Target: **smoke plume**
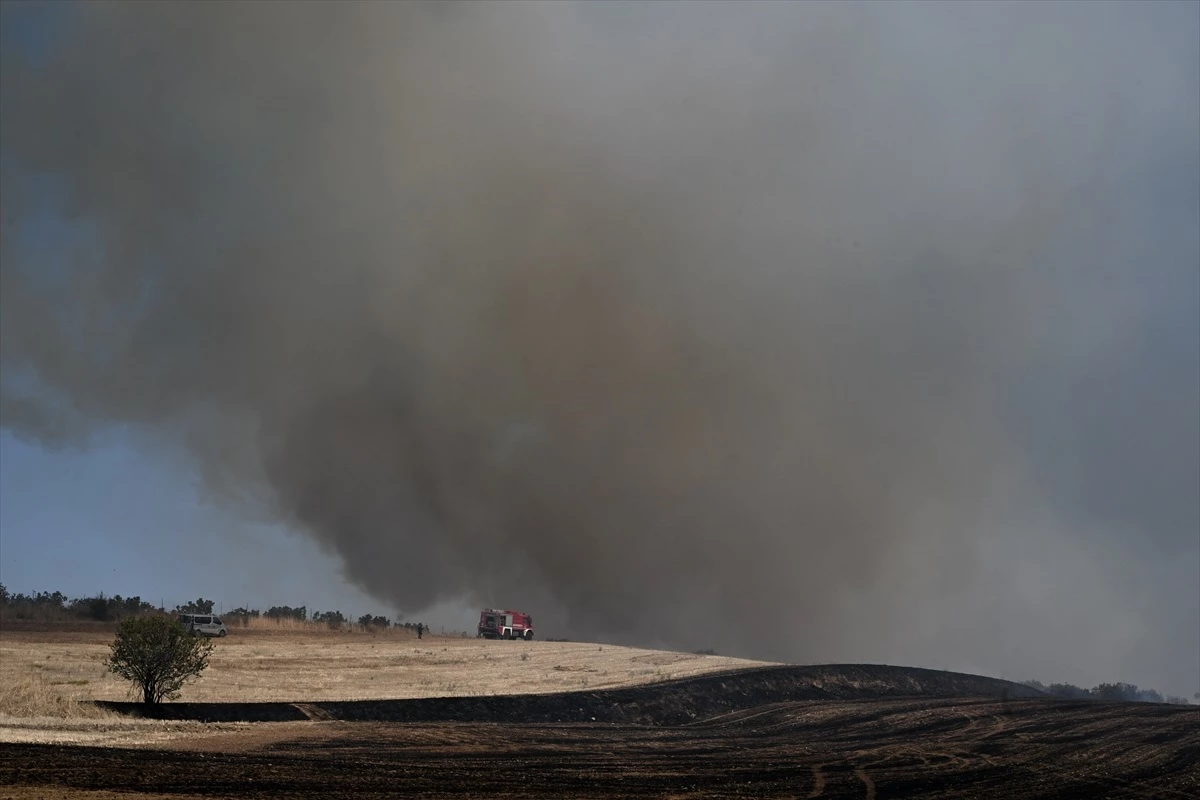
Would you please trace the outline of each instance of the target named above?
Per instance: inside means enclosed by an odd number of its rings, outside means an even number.
[[[186,449],[215,501],[304,530],[344,561],[346,579],[402,610],[454,599],[544,612],[572,634],[797,660],[872,659],[1044,671],[1078,660],[1136,672],[1101,676],[1181,688],[1198,669],[1198,364],[1198,5],[509,3],[86,4],[64,10],[44,61],[3,48],[1,347],[3,426],[49,445],[82,444],[98,430],[121,425]],[[48,232],[34,223],[49,213],[66,221]]]

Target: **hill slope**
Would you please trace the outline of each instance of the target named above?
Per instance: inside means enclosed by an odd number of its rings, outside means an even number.
[[[263,703],[172,703],[149,709],[137,703],[101,702],[102,707],[127,714],[171,719],[209,721],[278,721],[312,719],[360,721],[419,722],[452,721],[549,723],[556,722],[599,722],[667,726],[696,722],[737,711],[781,702],[902,697],[1037,697],[1042,693],[1023,685],[987,677],[915,668],[878,665],[824,665],[816,666],[772,666],[705,675],[617,689],[550,694],[329,702]]]

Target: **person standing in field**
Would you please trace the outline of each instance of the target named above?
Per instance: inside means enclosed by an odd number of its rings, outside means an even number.
[[[422,623],[418,623],[416,627],[417,632],[418,636],[418,639],[421,639],[423,635],[424,627]]]

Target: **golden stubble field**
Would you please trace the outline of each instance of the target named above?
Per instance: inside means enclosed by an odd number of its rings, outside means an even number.
[[[209,667],[197,681],[185,685],[179,701],[244,703],[262,701],[300,702],[500,695],[590,690],[648,683],[764,664],[742,659],[573,642],[499,641],[427,635],[422,641],[404,630],[376,634],[329,631],[314,625],[288,629],[232,629],[228,637],[216,641]],[[139,743],[168,739],[197,730],[198,724],[127,719],[92,707],[86,700],[135,700],[127,685],[106,673],[103,664],[114,634],[110,628],[58,630],[48,628],[0,631],[0,741],[37,741]],[[206,732],[242,725],[204,726]]]

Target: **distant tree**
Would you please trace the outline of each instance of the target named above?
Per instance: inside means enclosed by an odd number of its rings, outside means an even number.
[[[9,593],[7,589],[4,584],[0,583],[0,604],[7,605],[9,598]]]
[[[1068,683],[1052,683],[1045,689],[1053,696],[1070,699],[1092,699],[1094,696],[1091,691]]]
[[[327,624],[331,628],[339,628],[347,621],[344,615],[339,611],[329,611],[325,612],[315,612],[312,617],[313,621]]]
[[[71,615],[67,607],[67,596],[59,592],[38,592],[31,594],[13,593],[6,589],[4,600],[0,604],[5,610],[5,617],[23,620],[55,621],[68,619]]]
[[[89,615],[92,620],[103,621],[108,619],[109,603],[102,593],[97,597],[85,600]]]
[[[195,614],[213,614],[214,601],[201,598],[176,607],[174,613]]]
[[[1178,705],[1191,705],[1187,697],[1167,695],[1164,700],[1167,704]]]
[[[293,608],[288,606],[277,606],[269,609],[263,616],[273,619],[295,619],[301,621],[307,620],[307,611],[306,606]]]
[[[52,593],[44,592],[38,592],[26,601],[36,606],[57,609],[64,609],[68,598],[61,592],[56,591]],[[18,597],[23,597],[19,594]]]
[[[1134,700],[1138,699],[1138,688],[1136,685],[1124,683],[1101,683],[1092,690],[1092,693],[1097,699],[1111,701]]]
[[[1139,702],[1160,703],[1164,703],[1164,698],[1157,690],[1151,689],[1146,689],[1144,690],[1139,690],[1135,698]]]
[[[224,618],[227,622],[231,621],[238,624],[244,625],[248,624],[249,619],[260,617],[260,611],[256,609],[251,610],[240,607],[234,609],[226,614]]]
[[[1046,692],[1055,697],[1071,699],[1087,699],[1111,701],[1158,703],[1173,703],[1179,700],[1188,705],[1187,699],[1176,696],[1165,696],[1155,689],[1142,689],[1134,684],[1122,682],[1102,683],[1089,690],[1067,683],[1053,683],[1046,685],[1036,680],[1025,680],[1021,684]]]
[[[223,620],[228,624],[233,624],[246,626],[251,618],[256,618],[260,616],[260,612],[257,609],[251,610],[239,607],[223,615]]]
[[[115,640],[111,645],[111,653],[105,664],[108,671],[135,685],[142,693],[144,703],[149,705],[177,697],[183,684],[199,676],[206,667],[214,644],[210,640],[190,636],[177,620],[163,615],[128,616],[119,623]]]
[[[368,628],[374,627],[379,628],[386,628],[391,627],[391,622],[385,616],[373,616],[370,614],[364,614],[358,620],[358,624],[363,627]]]
[[[156,608],[149,602],[145,601],[139,596],[125,598],[123,602],[118,594],[114,599],[120,602],[120,608],[122,615],[141,614],[152,612]]]

